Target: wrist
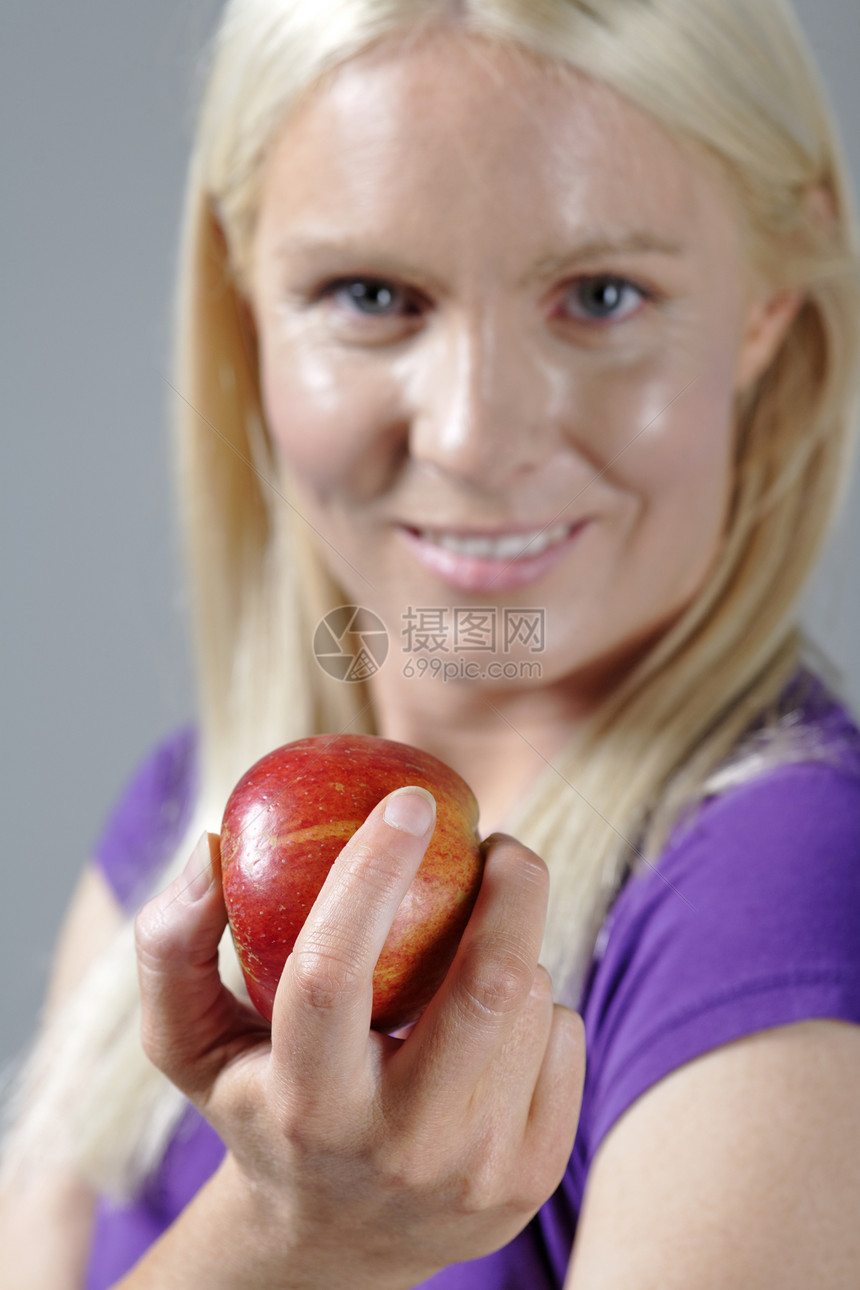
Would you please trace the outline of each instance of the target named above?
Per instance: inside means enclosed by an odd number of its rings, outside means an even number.
[[[301,1274],[301,1258],[294,1260],[292,1237],[281,1206],[277,1213],[262,1189],[246,1178],[229,1151],[223,1162],[161,1238],[123,1280],[117,1290],[185,1290],[190,1283],[206,1285],[207,1290],[304,1290],[316,1285]]]
[[[379,1255],[369,1252],[359,1233],[353,1243],[341,1232],[335,1233],[318,1219],[312,1225],[295,1213],[290,1213],[283,1196],[252,1180],[229,1152],[209,1184],[221,1231],[232,1243],[231,1265],[241,1279],[242,1290],[330,1290],[333,1285],[349,1285],[351,1290],[409,1290],[426,1276],[392,1268],[387,1242],[379,1242]]]

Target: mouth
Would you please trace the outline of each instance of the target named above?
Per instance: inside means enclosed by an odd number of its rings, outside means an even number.
[[[426,528],[404,525],[398,526],[402,537],[422,565],[447,585],[468,592],[502,592],[536,582],[564,558],[589,521],[581,520],[573,523],[557,523],[527,530],[486,532]]]
[[[444,549],[463,556],[496,561],[507,561],[536,556],[565,539],[576,525],[572,523],[562,523],[520,532],[490,533],[464,533],[456,531],[409,528],[411,532],[423,540]]]

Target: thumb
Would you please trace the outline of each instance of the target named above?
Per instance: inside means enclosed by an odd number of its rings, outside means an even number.
[[[142,1044],[149,1059],[193,1101],[205,1101],[215,1078],[230,1056],[235,1054],[241,1031],[252,1032],[253,1042],[258,1042],[264,1029],[223,985],[218,972],[218,948],[227,920],[221,888],[219,836],[203,833],[182,874],[140,911],[134,927],[142,1008]]]

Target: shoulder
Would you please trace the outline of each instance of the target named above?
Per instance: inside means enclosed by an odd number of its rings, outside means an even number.
[[[816,730],[827,735],[814,759],[774,766],[704,802],[652,865],[641,865],[622,890],[603,929],[584,1004],[590,1059],[588,1147],[592,1156],[609,1127],[640,1094],[681,1065],[721,1045],[771,1027],[814,1018],[860,1021],[860,735],[844,711],[831,704],[815,721]]]
[[[753,928],[761,948],[781,941],[792,924],[826,916],[831,932],[844,921],[840,899],[860,896],[860,768],[845,762],[794,762],[770,769],[702,804],[692,822],[680,826],[661,855],[651,864],[644,863],[628,883],[611,923],[641,922],[658,915],[677,932],[716,937],[724,952],[735,939],[747,941]]]
[[[94,863],[108,883],[116,899],[125,910],[132,910],[143,897],[188,825],[197,790],[198,742],[196,728],[186,726],[173,732],[151,749],[132,773],[109,815],[95,848]]]

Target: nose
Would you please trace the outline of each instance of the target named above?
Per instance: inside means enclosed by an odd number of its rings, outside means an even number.
[[[566,381],[534,341],[516,327],[486,313],[482,317],[443,327],[421,355],[410,422],[410,453],[413,458],[480,487],[493,490],[514,483],[544,463],[557,450],[562,436],[561,425],[567,398]]]

